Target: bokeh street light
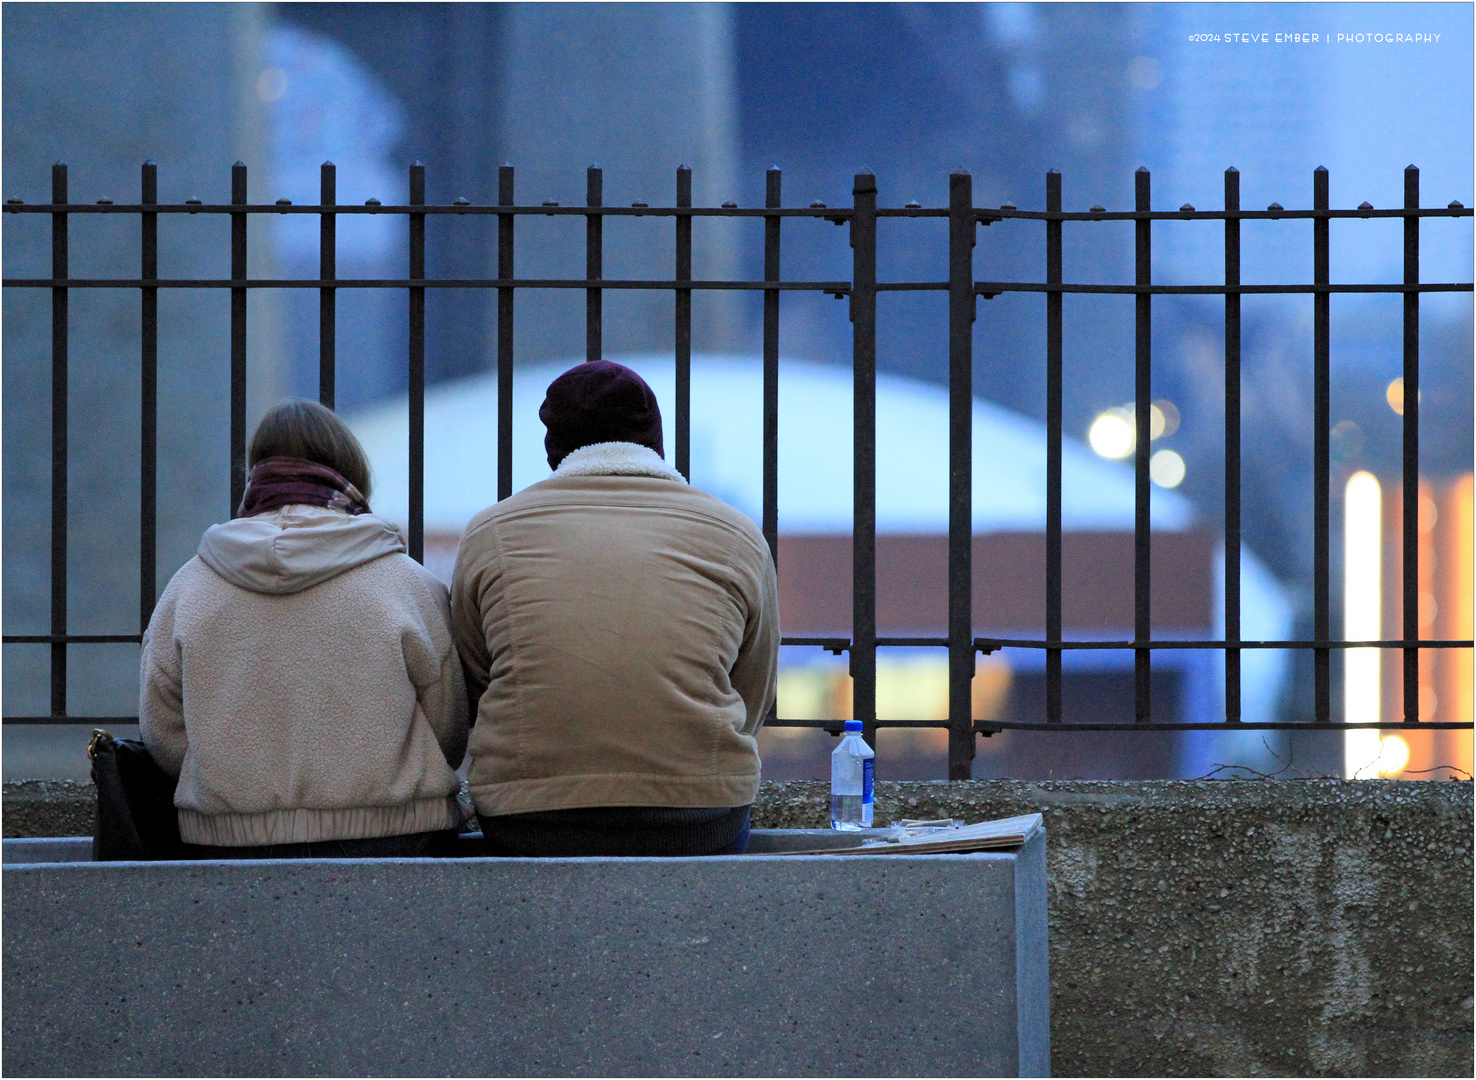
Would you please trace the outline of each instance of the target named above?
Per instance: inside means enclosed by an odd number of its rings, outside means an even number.
[[[1402,416],[1404,412],[1404,381],[1402,377],[1397,377],[1388,384],[1386,391],[1386,400],[1391,409],[1397,414]],[[1422,391],[1418,398],[1422,400]]]
[[[1093,450],[1104,458],[1121,459],[1132,453],[1135,445],[1134,428],[1130,413],[1125,417],[1123,409],[1111,409],[1099,415],[1089,429],[1088,440]]]
[[[1106,409],[1095,418],[1088,432],[1088,443],[1099,456],[1111,459],[1122,459],[1133,453],[1136,445],[1136,418],[1134,402],[1122,406]],[[1149,431],[1151,441],[1171,435],[1180,427],[1180,414],[1172,402],[1160,398],[1149,407]],[[1182,481],[1184,465],[1182,458],[1172,451],[1160,451],[1150,462],[1150,473],[1161,486],[1172,487]],[[1168,455],[1158,467],[1165,479],[1160,481],[1152,463],[1164,454]],[[1176,479],[1167,479],[1176,475]]]
[[[1186,467],[1182,457],[1173,450],[1163,449],[1153,454],[1149,463],[1149,474],[1154,483],[1165,488],[1176,488],[1185,478]]]

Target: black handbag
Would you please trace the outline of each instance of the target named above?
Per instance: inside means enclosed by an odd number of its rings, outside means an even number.
[[[107,730],[95,729],[87,749],[97,798],[93,840],[93,861],[183,859],[184,855],[173,801],[177,782],[156,763],[142,742],[129,739],[115,739]]]

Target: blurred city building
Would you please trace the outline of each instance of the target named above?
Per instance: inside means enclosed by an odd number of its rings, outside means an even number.
[[[261,68],[266,13],[256,4],[20,4],[3,11],[3,149],[6,198],[51,202],[53,162],[67,162],[71,202],[138,202],[144,159],[157,161],[159,201],[229,203],[232,162],[252,162],[251,195],[264,201],[270,189],[261,170],[265,133],[260,105],[250,91]],[[137,290],[86,289],[69,293],[68,619],[72,634],[139,633],[140,298]],[[229,296],[224,290],[163,292],[158,303],[158,588],[194,551],[203,529],[229,515]],[[3,359],[3,616],[7,635],[50,632],[52,315],[49,289],[4,289]],[[70,707],[80,715],[136,714],[138,647],[124,644],[70,648],[68,678]],[[140,272],[139,219],[121,215],[70,218],[70,272],[73,277],[135,276]],[[172,217],[159,223],[158,258],[162,276],[228,277],[230,225],[223,216]],[[3,709],[9,715],[44,715],[48,710],[49,651],[44,645],[3,646]],[[49,277],[52,269],[52,222],[43,216],[5,215],[1,222],[6,276]],[[250,304],[250,397],[255,406],[280,396],[272,295],[257,292]],[[85,769],[85,731],[5,728],[6,763],[28,761],[23,748],[70,740],[70,770]],[[251,274],[273,276],[264,223],[250,223]]]
[[[1439,4],[1133,4],[1128,104],[1133,152],[1153,170],[1154,209],[1223,207],[1223,170],[1238,168],[1242,208],[1312,206],[1313,169],[1328,169],[1329,201],[1336,208],[1403,206],[1405,165],[1419,166],[1421,206],[1470,205],[1473,144],[1450,134],[1472,130],[1472,29],[1469,9]],[[1297,600],[1296,637],[1313,635],[1313,300],[1309,296],[1263,295],[1242,300],[1243,534]],[[1386,403],[1386,385],[1402,373],[1402,301],[1397,295],[1341,295],[1331,301],[1332,493],[1337,504],[1347,475],[1364,468],[1387,482],[1402,475],[1402,422]],[[1183,489],[1212,521],[1223,507],[1223,303],[1208,297],[1159,297],[1154,302],[1155,390],[1179,403],[1184,423],[1174,445],[1188,465]],[[1420,297],[1420,473],[1441,486],[1470,471],[1472,454],[1472,305],[1469,292]],[[1399,222],[1341,221],[1330,225],[1330,274],[1334,282],[1395,282],[1403,279],[1403,229]],[[1261,284],[1311,280],[1312,227],[1249,221],[1242,225],[1242,281]],[[1154,280],[1174,284],[1223,280],[1222,230],[1215,226],[1163,223],[1154,232]],[[1427,282],[1472,280],[1471,223],[1431,221],[1420,227],[1420,279]],[[1368,19],[1416,21],[1442,43],[1400,48],[1338,45],[1335,35],[1363,29]],[[1313,656],[1298,654],[1284,718],[1311,719]],[[1252,44],[1230,40],[1230,34],[1267,34],[1273,40]]]
[[[1329,167],[1334,206],[1399,206],[1403,165],[1420,164],[1425,205],[1471,200],[1471,131],[1471,60],[1470,11],[1460,5],[1244,4],[406,4],[70,5],[9,3],[4,10],[4,197],[48,200],[52,161],[70,162],[72,200],[133,199],[144,158],[159,162],[160,200],[228,201],[230,163],[249,164],[251,201],[317,202],[321,163],[337,164],[339,202],[406,200],[410,161],[425,163],[428,202],[496,202],[498,164],[515,164],[517,202],[584,203],[587,165],[602,165],[606,204],[673,202],[676,165],[692,166],[695,204],[761,206],[767,167],[782,166],[784,205],[848,204],[853,173],[874,167],[882,205],[946,205],[948,171],[969,168],[978,205],[1043,207],[1045,170],[1060,169],[1065,209],[1130,208],[1134,167],[1152,169],[1154,207],[1219,207],[1225,167],[1241,169],[1243,206],[1309,204],[1312,167]],[[73,633],[137,631],[138,302],[129,291],[77,290],[71,297],[72,522],[69,573]],[[1311,634],[1311,299],[1255,297],[1244,301],[1244,538],[1291,607],[1291,636]],[[228,514],[228,304],[223,292],[169,292],[160,298],[160,529],[156,588],[192,553],[200,530]],[[4,614],[8,633],[46,632],[48,612],[50,298],[41,290],[6,290],[4,354]],[[1192,509],[1195,535],[1217,535],[1223,503],[1223,306],[1209,297],[1154,300],[1154,396],[1174,404],[1176,421],[1157,444],[1178,463],[1174,496]],[[1333,455],[1340,479],[1362,468],[1389,482],[1400,475],[1401,424],[1384,391],[1399,370],[1399,297],[1336,297],[1333,307]],[[1472,417],[1470,294],[1422,298],[1422,470],[1438,500],[1471,468]],[[1073,295],[1064,298],[1065,428],[1079,438],[1132,398],[1133,306],[1126,297]],[[983,405],[1035,423],[1044,419],[1044,300],[1008,292],[977,306],[974,390]],[[405,298],[397,290],[339,290],[337,404],[361,416],[407,386]],[[317,396],[317,296],[309,290],[257,290],[251,293],[249,419],[282,395]],[[426,361],[431,384],[474,378],[493,364],[496,302],[484,291],[428,289]],[[879,370],[935,387],[947,382],[946,298],[914,291],[879,298]],[[1391,10],[1445,35],[1444,46],[1381,52],[1297,47],[1254,49],[1190,40],[1205,29],[1334,31]],[[522,292],[514,331],[519,364],[579,356],[585,319],[577,289]],[[78,714],[134,711],[136,648],[110,645],[71,649],[70,700]],[[850,357],[846,307],[820,295],[786,295],[780,341],[786,357],[843,366]],[[603,304],[608,354],[670,355],[672,328],[667,294],[608,291]],[[1398,280],[1402,252],[1397,222],[1335,222],[1332,231],[1334,281]],[[338,224],[339,274],[372,277],[405,273],[407,229],[402,218],[341,217]],[[758,296],[716,291],[694,297],[693,347],[716,356],[758,352]],[[1065,228],[1065,278],[1094,284],[1130,280],[1134,230],[1125,222]],[[604,225],[605,276],[666,278],[673,271],[672,223],[619,219]],[[250,222],[252,275],[316,276],[318,231],[310,218],[286,215]],[[1220,281],[1221,231],[1198,223],[1154,225],[1155,282]],[[431,276],[491,277],[496,223],[470,216],[427,223]],[[699,221],[693,229],[696,277],[761,277],[762,229],[757,222]],[[1245,281],[1307,280],[1311,228],[1282,222],[1244,226]],[[978,231],[976,278],[1038,280],[1045,274],[1043,228],[1013,220]],[[160,263],[164,275],[224,276],[227,223],[205,216],[161,224]],[[582,220],[520,218],[517,273],[584,276]],[[881,223],[878,261],[893,280],[936,280],[947,260],[942,223]],[[137,271],[137,222],[124,216],[72,220],[72,274]],[[844,232],[819,221],[785,224],[785,278],[844,279],[851,269]],[[1471,226],[1433,221],[1421,229],[1424,280],[1471,280]],[[5,711],[46,711],[46,649],[4,646]],[[1341,770],[1343,746],[1311,732],[1287,743],[1257,737],[1236,763],[1264,762],[1273,748],[1315,773]],[[49,225],[36,217],[4,219],[7,275],[46,273]],[[12,750],[78,742],[45,771],[86,771],[76,733],[5,729],[6,775],[42,759]],[[1311,718],[1310,657],[1272,657],[1292,671],[1265,707],[1279,720]],[[1143,769],[1198,776],[1223,758],[1144,735]],[[1156,697],[1213,711],[1216,677],[1184,671]],[[991,709],[1026,708],[1037,677],[1017,663]],[[1021,739],[996,735],[978,760],[1004,762]],[[910,667],[910,709],[921,708],[926,680]],[[809,535],[786,513],[786,546]],[[819,486],[840,481],[808,461]],[[1084,688],[1083,705],[1114,696]]]

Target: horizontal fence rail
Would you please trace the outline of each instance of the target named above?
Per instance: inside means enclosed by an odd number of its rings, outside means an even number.
[[[749,291],[762,293],[763,463],[762,532],[778,562],[778,368],[781,298],[785,292],[817,292],[850,301],[854,387],[852,636],[785,638],[782,643],[849,654],[854,714],[872,741],[878,728],[947,728],[950,779],[969,777],[975,736],[1004,730],[1133,731],[1395,728],[1471,728],[1471,722],[1419,721],[1418,656],[1420,649],[1472,648],[1472,641],[1418,638],[1419,296],[1423,293],[1472,292],[1471,282],[1422,282],[1418,271],[1420,221],[1469,218],[1473,211],[1454,201],[1444,208],[1420,207],[1418,169],[1405,169],[1403,207],[1331,209],[1326,169],[1314,170],[1311,209],[1241,209],[1238,170],[1225,171],[1223,209],[1152,210],[1149,171],[1137,170],[1133,210],[1063,211],[1059,172],[1045,175],[1045,210],[975,207],[969,173],[950,175],[948,208],[880,207],[875,175],[856,173],[850,207],[783,207],[781,170],[767,170],[764,207],[693,207],[690,168],[676,170],[673,206],[604,206],[602,169],[586,171],[586,206],[517,205],[513,166],[499,169],[497,204],[426,204],[424,165],[409,166],[407,204],[339,204],[333,163],[321,166],[319,205],[248,202],[246,165],[232,166],[230,203],[159,203],[157,167],[143,164],[138,203],[71,203],[66,164],[53,165],[50,203],[5,202],[5,213],[49,215],[53,234],[50,277],[5,277],[5,288],[52,290],[51,631],[47,634],[5,634],[4,644],[48,646],[51,660],[51,709],[46,716],[5,716],[4,724],[131,723],[138,717],[71,716],[67,710],[67,649],[71,645],[139,643],[156,599],[158,303],[160,289],[230,289],[231,506],[238,505],[245,480],[247,310],[253,289],[313,289],[319,291],[319,399],[331,409],[336,399],[336,299],[341,289],[404,289],[408,307],[410,554],[424,558],[425,290],[455,288],[495,291],[497,311],[498,498],[512,494],[513,330],[518,289],[584,289],[587,360],[601,358],[604,290],[671,291],[676,382],[675,466],[690,477],[691,298],[694,291]],[[1062,302],[1065,293],[1133,296],[1135,308],[1134,372],[1137,431],[1150,426],[1153,296],[1223,295],[1225,380],[1225,638],[1213,640],[1154,640],[1150,600],[1149,440],[1138,439],[1135,454],[1134,637],[1122,640],[1065,640],[1062,617]],[[1243,640],[1240,619],[1241,488],[1240,405],[1241,297],[1273,294],[1311,295],[1314,308],[1314,634],[1310,640]],[[1330,296],[1396,293],[1403,296],[1403,637],[1376,641],[1333,641],[1330,616]],[[977,300],[1014,292],[1044,294],[1047,444],[1045,638],[975,637],[972,624],[972,339]],[[948,292],[950,426],[947,636],[879,637],[876,627],[876,297],[880,292]],[[67,632],[68,298],[72,289],[137,289],[141,305],[139,634],[105,635]],[[1216,649],[1225,652],[1225,720],[1208,724],[1154,721],[1149,679],[1153,651]],[[1310,650],[1314,655],[1314,721],[1247,723],[1240,718],[1240,653],[1260,649]],[[1331,655],[1350,648],[1398,649],[1403,655],[1404,719],[1370,724],[1336,723],[1331,716]],[[903,646],[949,650],[949,703],[947,720],[878,719],[876,715],[876,649]],[[1062,654],[1082,650],[1121,650],[1134,652],[1134,722],[1069,723],[1062,720]],[[1046,704],[1042,721],[984,721],[972,717],[971,685],[976,655],[1003,649],[1045,650]],[[1329,221],[1400,219],[1405,230],[1402,282],[1351,284],[1330,282]],[[270,214],[320,218],[320,275],[316,278],[251,278],[247,272],[247,219]],[[229,215],[231,270],[228,278],[170,278],[159,275],[158,232],[161,215]],[[1241,221],[1311,221],[1314,281],[1249,285],[1241,283]],[[1222,222],[1225,280],[1218,284],[1165,285],[1152,282],[1153,222]],[[140,264],[137,278],[70,277],[68,220],[87,214],[131,214],[140,220]],[[877,220],[883,218],[943,218],[949,223],[946,281],[878,281]],[[763,280],[705,280],[692,277],[692,220],[697,218],[760,219],[763,227]],[[496,278],[427,277],[425,221],[429,216],[497,216]],[[396,215],[408,220],[405,278],[338,278],[336,222],[347,215]],[[608,217],[672,218],[676,230],[671,279],[611,279],[603,275],[603,220]],[[1063,226],[1133,221],[1135,280],[1130,284],[1082,284],[1063,280]],[[520,278],[515,272],[517,218],[577,216],[586,220],[584,277]],[[779,272],[783,222],[817,218],[848,229],[853,262],[849,281],[786,281]],[[972,274],[978,228],[1015,221],[1044,223],[1046,281],[979,281]],[[770,725],[841,731],[842,721],[771,717]]]

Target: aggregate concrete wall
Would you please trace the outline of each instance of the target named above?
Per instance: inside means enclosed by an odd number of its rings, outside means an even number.
[[[1049,835],[1048,862],[1053,1075],[1061,1076],[1468,1076],[1472,1074],[1472,784],[1457,782],[1341,781],[979,782],[877,784],[877,820],[954,816],[973,820],[1040,811]],[[776,782],[765,787],[755,824],[768,827],[814,827],[829,806],[825,784]]]
[[[0,800],[0,827],[4,838],[92,836],[95,795],[91,781],[37,779],[5,782]]]
[[[877,820],[951,815],[973,820],[1042,811],[1048,831],[1052,1069],[1055,1076],[1472,1075],[1472,784],[1428,781],[1042,782],[878,783]],[[34,782],[5,788],[4,836],[90,832],[90,786]],[[757,828],[812,828],[824,825],[829,797],[822,783],[765,783],[756,808]]]

